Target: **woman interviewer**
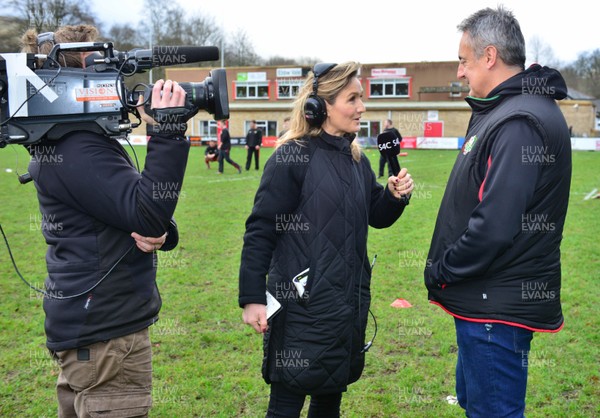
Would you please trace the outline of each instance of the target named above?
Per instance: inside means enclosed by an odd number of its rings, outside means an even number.
[[[307,394],[311,396],[309,416],[339,417],[342,394],[362,373],[365,356],[365,331],[370,300],[371,271],[366,247],[368,227],[383,228],[391,226],[403,212],[413,187],[413,181],[405,169],[389,179],[385,188],[376,182],[375,174],[355,138],[360,128],[360,118],[365,109],[362,99],[362,87],[358,74],[360,65],[354,62],[340,64],[317,64],[299,93],[293,110],[290,130],[279,140],[277,148],[266,164],[251,214],[247,219],[239,277],[239,304],[243,309],[243,321],[264,335],[263,378],[272,385],[267,417],[298,417]],[[281,303],[282,309],[266,322],[266,289]],[[308,269],[308,277],[301,298],[292,281],[295,275]]]

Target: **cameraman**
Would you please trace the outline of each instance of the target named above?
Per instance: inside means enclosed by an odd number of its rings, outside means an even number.
[[[182,184],[190,145],[185,136],[186,122],[195,112],[185,110],[185,92],[176,82],[159,80],[153,87],[151,100],[154,118],[149,116],[139,107],[141,117],[146,121],[149,138],[144,170],[139,174],[125,150],[116,139],[84,130],[68,133],[58,140],[45,140],[30,148],[31,155],[54,153],[61,156],[60,163],[46,163],[52,159],[32,158],[29,169],[36,187],[43,221],[42,230],[48,246],[46,257],[48,273],[45,287],[61,297],[45,296],[44,305],[47,346],[61,368],[57,383],[58,417],[120,416],[146,416],[151,406],[152,368],[148,327],[157,321],[161,302],[155,279],[157,262],[155,250],[171,250],[178,244],[178,231],[172,218]],[[47,54],[55,43],[94,41],[98,32],[92,25],[63,26],[54,33],[39,35],[29,30],[23,37],[26,51]],[[62,66],[84,67],[87,53],[71,52],[61,54],[58,60]],[[154,120],[171,122],[158,124]]]

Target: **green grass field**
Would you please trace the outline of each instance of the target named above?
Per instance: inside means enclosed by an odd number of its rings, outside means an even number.
[[[215,163],[209,171],[204,165],[202,148],[192,148],[177,214],[181,243],[173,252],[160,254],[158,280],[163,300],[161,320],[151,330],[154,353],[154,406],[151,417],[263,417],[267,408],[269,388],[260,376],[261,337],[241,321],[241,310],[237,305],[237,280],[244,228],[262,172],[251,171],[239,174],[227,164],[224,175],[218,176]],[[410,150],[400,163],[409,169],[417,185],[411,204],[397,223],[386,230],[370,229],[369,255],[379,255],[372,282],[372,310],[378,321],[378,335],[369,353],[362,378],[344,396],[342,407],[344,417],[462,417],[461,409],[444,401],[447,395],[454,395],[455,335],[452,317],[428,303],[421,276],[437,211],[456,151]],[[557,334],[536,334],[531,346],[527,417],[600,417],[600,348],[598,280],[600,276],[600,199],[583,201],[586,193],[600,186],[600,153],[574,152],[570,205],[562,248],[563,260],[563,309],[566,320],[564,329]],[[0,417],[56,417],[55,385],[57,367],[46,353],[41,298],[22,283],[14,271],[3,243],[0,249]],[[0,219],[22,274],[35,286],[42,287],[45,274],[45,245],[39,227],[39,212],[33,184],[19,185],[14,171],[26,172],[28,156],[20,146],[0,150]],[[389,306],[397,297],[408,300],[413,308],[397,309]],[[245,162],[244,149],[233,147],[232,158],[239,163]],[[375,168],[379,155],[374,149],[366,152]],[[264,148],[261,153],[263,164],[272,151]],[[144,148],[135,148],[143,165]],[[370,320],[367,335],[372,335],[374,325]]]

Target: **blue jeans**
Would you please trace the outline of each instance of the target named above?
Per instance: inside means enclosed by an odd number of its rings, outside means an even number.
[[[481,323],[466,321],[455,318],[458,352],[456,371],[456,391],[459,404],[466,412],[466,416],[470,418],[520,418],[524,417],[526,391],[528,370],[527,363],[533,332],[517,327],[496,323]]]
[[[305,401],[305,395],[296,394],[285,388],[282,384],[276,383],[271,383],[271,387],[270,400],[266,417],[269,418],[295,418],[299,417]],[[340,409],[342,393],[334,393],[336,394],[318,395],[311,396],[310,404],[308,414],[308,418],[336,418],[340,416]]]

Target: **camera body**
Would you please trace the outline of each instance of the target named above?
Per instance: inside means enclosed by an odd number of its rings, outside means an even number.
[[[130,90],[124,84],[125,77],[159,66],[202,61],[212,61],[218,59],[218,49],[214,47],[156,47],[150,51],[137,49],[127,52],[119,52],[113,49],[113,42],[99,43],[57,43],[48,56],[22,53],[0,53],[0,148],[10,144],[34,145],[43,139],[55,140],[72,131],[86,130],[114,137],[124,137],[140,124],[130,122],[129,113],[136,113],[139,95],[143,94],[146,106],[150,105],[152,85],[139,84]],[[224,69],[214,69],[202,83],[179,83],[187,91],[185,107],[189,109],[205,110],[215,116],[215,120],[229,119],[227,83]],[[64,67],[60,65],[61,52],[91,52],[91,64],[85,68]],[[39,58],[44,59],[43,64],[39,66]]]

